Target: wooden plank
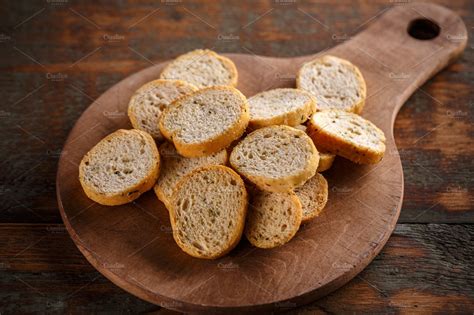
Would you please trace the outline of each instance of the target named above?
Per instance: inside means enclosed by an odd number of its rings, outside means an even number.
[[[32,222],[61,223],[56,205],[54,185],[58,155],[69,131],[82,111],[105,90],[126,76],[150,65],[149,61],[156,62],[198,47],[212,47],[218,51],[281,56],[297,56],[319,51],[348,39],[356,31],[363,28],[366,22],[390,5],[403,5],[404,1],[360,3],[347,10],[350,1],[311,3],[235,1],[202,5],[194,1],[164,1],[155,13],[156,4],[135,1],[111,3],[93,2],[79,4],[68,1],[53,1],[35,4],[25,1],[14,1],[2,6],[0,62],[2,73],[0,84],[4,101],[0,113],[0,157],[3,171],[0,175],[0,221],[5,222]],[[472,139],[472,75],[474,67],[472,49],[468,49],[462,59],[435,78],[414,95],[401,110],[395,125],[395,132],[404,167],[405,183],[405,201],[399,222],[474,222],[473,201],[474,177],[470,165],[473,152]],[[455,10],[469,23],[474,17],[470,1],[436,1]]]
[[[283,303],[279,306],[283,312],[288,310],[291,314],[322,313],[431,313],[435,312],[470,313],[474,310],[474,281],[472,256],[474,258],[474,226],[437,224],[421,225],[413,224],[398,225],[395,232],[380,255],[363,272],[347,285],[313,304],[289,311],[292,305]],[[41,312],[72,313],[118,312],[127,313],[150,312],[157,311],[158,307],[137,299],[115,286],[93,269],[75,247],[62,225],[58,224],[0,224],[0,314]]]

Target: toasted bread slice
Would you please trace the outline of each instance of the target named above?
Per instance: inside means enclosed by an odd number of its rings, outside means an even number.
[[[309,93],[300,89],[284,88],[280,88],[261,92],[249,98],[250,122],[250,127],[254,129],[272,125],[283,125],[296,126],[306,121],[316,110],[316,99]]]
[[[192,84],[200,88],[223,85],[236,86],[238,79],[238,73],[234,63],[230,59],[217,54],[215,51],[198,49],[187,53],[178,57],[165,67],[160,76],[161,79],[183,80]]]
[[[320,157],[317,171],[318,173],[323,172],[331,168],[332,165],[335,159],[336,155],[331,153],[323,152],[319,151],[319,157]]]
[[[324,176],[318,173],[307,181],[303,186],[297,187],[294,191],[298,197],[302,205],[303,213],[302,222],[306,222],[318,216],[326,205],[328,198],[328,183]]]
[[[244,183],[238,174],[228,167],[219,165],[198,168],[180,180],[172,196],[170,215],[174,239],[181,249],[190,255],[198,258],[213,259],[224,255],[237,245],[243,232],[247,209],[248,199]]]
[[[366,83],[361,73],[357,67],[348,61],[343,59],[328,55],[326,55],[304,64],[299,71],[296,79],[297,87],[307,91],[316,97],[319,109],[338,109],[350,112],[360,113],[365,103],[366,95]]]
[[[385,135],[379,128],[369,121],[356,114],[350,113],[340,110],[329,110],[315,113],[310,120],[308,124],[308,133],[316,145],[320,149],[343,157],[360,164],[373,164],[377,163],[383,158],[385,151]]]
[[[158,141],[162,141],[163,137],[159,129],[158,123],[162,112],[171,102],[182,96],[197,90],[196,87],[186,82],[178,80],[154,80],[144,85],[137,90],[132,97],[129,103],[128,109],[128,113],[132,126],[136,129],[148,132],[150,135]]]
[[[291,240],[299,229],[302,218],[302,205],[297,195],[293,192],[275,193],[263,191],[256,191],[252,196],[249,207],[245,230],[246,237],[252,245],[261,248],[273,248],[284,244]]]
[[[168,106],[162,114],[159,124],[160,130],[164,136],[173,142],[178,152],[185,157],[196,157],[208,155],[220,151],[228,146],[242,135],[248,125],[249,117],[248,104],[244,95],[235,88],[227,86],[221,86],[202,89],[182,97]]]
[[[325,152],[321,152],[318,147],[316,147],[319,153],[319,161],[317,171],[318,173],[321,172],[328,170],[332,165],[335,159],[336,155],[329,153]],[[306,125],[301,124],[294,127],[295,128],[301,130],[305,132],[307,131],[307,129]]]
[[[265,127],[257,130],[251,133],[233,148],[230,158],[230,163],[235,170],[263,190],[275,192],[287,192],[302,184],[314,175],[318,166],[319,158],[318,152],[311,139],[302,131],[288,126],[281,125]]]
[[[83,158],[79,167],[79,179],[83,189],[87,196],[94,201],[103,205],[121,205],[132,201],[136,199],[144,192],[152,188],[156,181],[159,174],[160,158],[154,139],[147,133],[139,130],[126,130],[120,129],[107,136],[94,146]]]
[[[228,155],[226,149],[207,156],[194,158],[187,158],[179,155],[172,143],[168,142],[164,142],[159,148],[161,163],[161,168],[160,175],[154,187],[154,190],[159,200],[163,202],[169,210],[170,204],[170,199],[175,188],[180,179],[194,170],[202,166],[219,165],[225,165],[228,159]]]

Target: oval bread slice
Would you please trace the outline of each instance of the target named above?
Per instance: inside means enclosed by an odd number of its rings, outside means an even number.
[[[308,124],[308,133],[313,140],[316,146],[322,150],[338,155],[360,164],[373,164],[377,163],[383,158],[385,151],[385,136],[383,132],[371,122],[358,115],[339,110],[332,110],[318,112],[313,115]]]
[[[246,223],[245,232],[246,237],[252,245],[261,248],[273,248],[284,244],[291,240],[299,229],[302,218],[302,206],[300,201],[294,192],[275,193],[263,191],[257,191],[252,197],[250,204]]]
[[[179,155],[172,143],[168,142],[164,142],[159,148],[161,163],[161,168],[160,175],[154,187],[154,190],[159,200],[163,202],[168,209],[170,208],[170,199],[175,188],[180,179],[199,167],[213,165],[225,165],[228,159],[228,155],[226,149],[207,156],[194,158],[187,158]]]
[[[187,53],[178,57],[165,67],[160,76],[161,79],[183,80],[192,84],[199,88],[203,88],[213,86],[225,85],[236,86],[238,79],[238,74],[234,63],[228,58],[222,56],[210,50],[203,50],[199,49]]]
[[[287,88],[280,88],[262,92],[249,98],[250,122],[250,126],[254,129],[272,125],[283,125],[296,126],[306,121],[316,110],[316,100],[312,95],[305,91],[297,89]]]
[[[302,184],[314,175],[318,166],[319,158],[318,152],[312,141],[305,132],[288,126],[281,125],[265,127],[257,130],[251,133],[232,149],[230,159],[230,163],[235,170],[257,186],[263,190],[275,192],[284,192],[289,191]]]
[[[309,92],[316,97],[319,109],[338,109],[350,112],[360,113],[364,105],[366,97],[366,83],[361,73],[357,67],[348,61],[343,59],[328,55],[321,57],[304,64],[299,71],[296,79],[297,87]]]
[[[142,86],[135,92],[130,101],[128,107],[128,114],[133,128],[148,132],[150,135],[158,141],[162,141],[163,137],[159,129],[158,123],[162,112],[173,101],[182,96],[197,90],[196,87],[186,82],[178,80],[154,80]]]
[[[121,205],[132,201],[138,198],[142,193],[147,191],[153,187],[159,175],[160,157],[155,142],[151,136],[145,132],[138,130],[125,130],[121,129],[107,136],[94,146],[83,158],[79,167],[79,179],[83,189],[87,196],[94,201],[103,205]]]
[[[307,181],[303,186],[297,187],[294,191],[298,197],[302,205],[302,209],[303,213],[302,222],[306,222],[318,216],[326,205],[328,198],[328,183],[324,176],[316,172],[316,175]]]
[[[248,104],[244,95],[235,88],[226,86],[212,87],[199,90],[191,94],[183,96],[168,106],[162,114],[159,124],[160,130],[164,136],[173,142],[178,152],[185,157],[196,157],[208,155],[222,150],[228,146],[242,135],[248,124],[249,119]]]
[[[248,199],[244,183],[240,176],[228,167],[218,165],[199,168],[182,178],[172,196],[170,215],[174,238],[179,247],[188,254],[197,258],[214,259],[224,255],[237,245],[243,232],[247,209]]]

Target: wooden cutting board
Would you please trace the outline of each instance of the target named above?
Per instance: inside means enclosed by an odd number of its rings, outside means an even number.
[[[387,152],[382,162],[373,166],[359,166],[338,157],[332,169],[325,173],[330,185],[329,203],[320,217],[302,227],[294,239],[286,245],[270,250],[255,249],[245,239],[226,257],[211,261],[192,258],[180,250],[173,240],[167,210],[150,191],[131,204],[113,207],[101,206],[88,199],[82,191],[78,178],[78,165],[83,155],[103,137],[120,128],[131,128],[126,112],[129,99],[133,92],[144,83],[157,78],[166,62],[139,72],[125,79],[107,91],[84,112],[69,135],[60,159],[57,177],[57,194],[59,206],[65,225],[77,246],[94,267],[118,286],[143,299],[170,309],[207,312],[283,310],[309,302],[334,290],[346,283],[364,269],[383,247],[393,230],[400,212],[403,196],[403,173],[400,158],[393,137],[393,123],[399,109],[411,94],[427,80],[461,54],[467,43],[466,27],[458,16],[445,8],[431,4],[402,4],[389,10],[354,38],[335,38],[342,42],[335,47],[315,55],[292,58],[275,58],[252,55],[228,54],[239,70],[239,89],[248,97],[258,92],[273,88],[295,86],[295,75],[301,64],[321,54],[332,54],[349,60],[359,67],[368,84],[368,98],[362,115],[372,121],[384,131],[387,137]]]

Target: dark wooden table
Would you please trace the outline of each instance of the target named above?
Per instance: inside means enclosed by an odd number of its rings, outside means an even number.
[[[62,223],[56,202],[55,179],[58,158],[67,135],[82,111],[104,91],[126,76],[152,64],[196,48],[211,48],[220,52],[236,52],[284,57],[314,53],[347,39],[390,6],[405,4],[405,0],[359,2],[345,1],[300,2],[291,0],[265,1],[197,2],[185,0],[164,0],[160,2],[88,1],[49,0],[45,2],[17,1],[2,2],[0,29],[1,104],[0,113],[0,314],[53,313],[169,313],[120,290],[91,267],[71,241]],[[348,284],[325,298],[289,313],[388,313],[437,312],[472,313],[474,309],[474,166],[474,131],[472,118],[474,113],[474,45],[471,39],[463,56],[416,92],[400,111],[395,126],[397,143],[402,157],[405,179],[405,198],[397,229],[382,252],[364,271]],[[460,13],[470,33],[474,26],[473,1],[437,1]]]

